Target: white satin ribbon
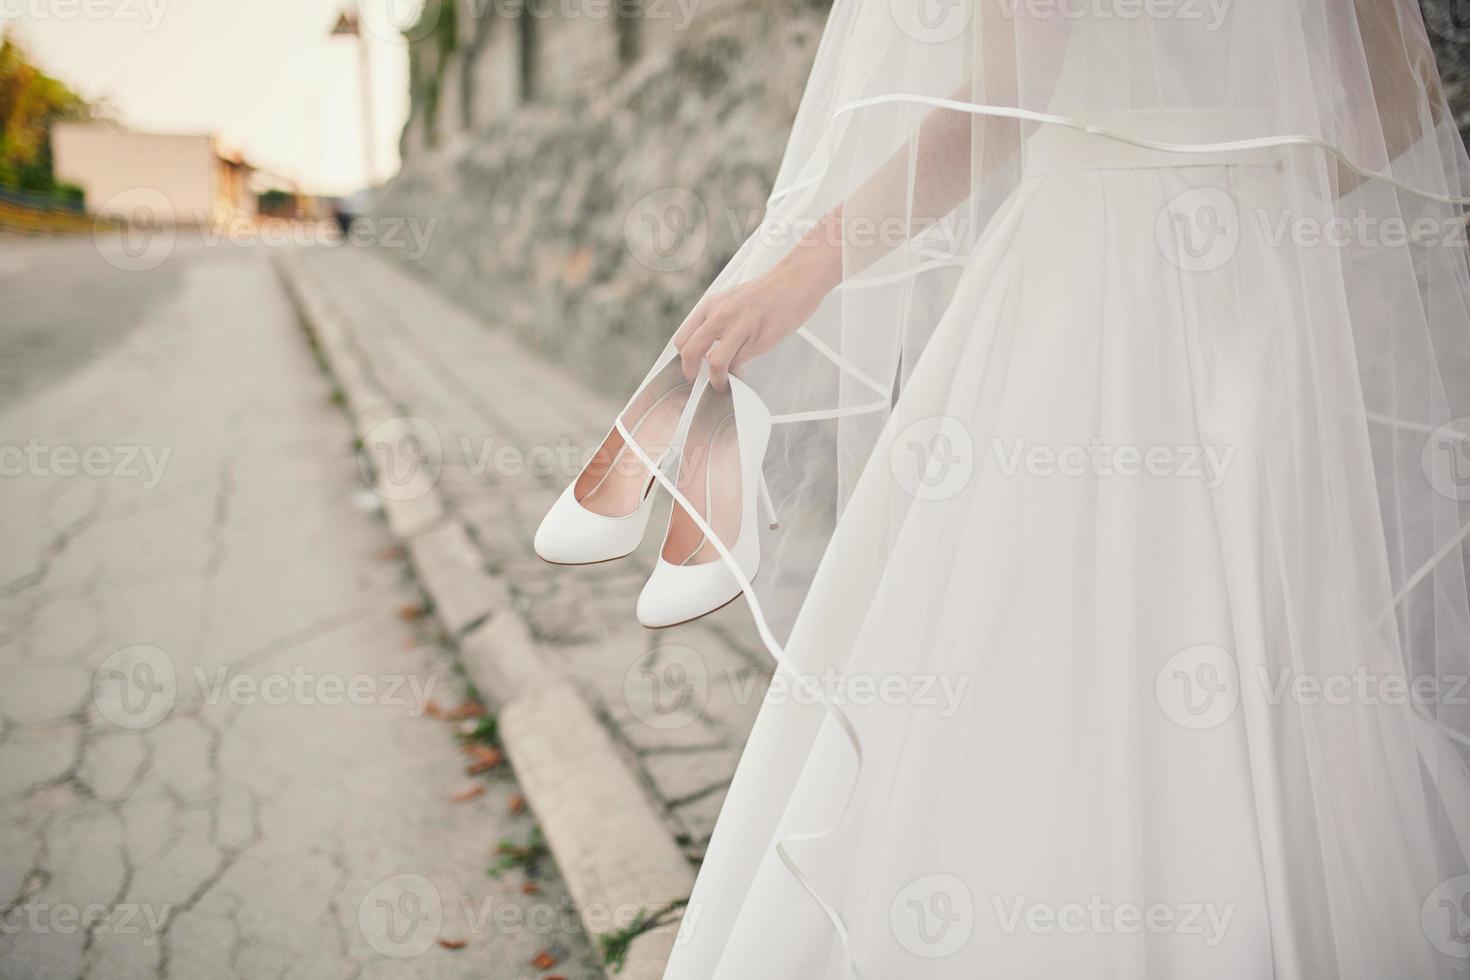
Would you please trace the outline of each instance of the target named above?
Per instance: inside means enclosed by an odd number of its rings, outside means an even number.
[[[1470,205],[1470,197],[1443,194],[1411,187],[1387,174],[1359,167],[1341,148],[1320,138],[1302,134],[1294,134],[1210,143],[1174,143],[1149,140],[1117,130],[1084,122],[1071,117],[1044,113],[1020,108],[973,103],[908,93],[893,93],[848,102],[833,113],[834,122],[843,115],[863,108],[891,104],[919,104],[941,109],[1069,128],[1083,133],[1153,151],[1192,154],[1214,154],[1249,151],[1290,146],[1303,146],[1321,150],[1338,159],[1347,169],[1364,178],[1383,181],[1407,193],[1440,203],[1456,205]],[[820,179],[819,174],[773,193],[768,199],[768,206]]]

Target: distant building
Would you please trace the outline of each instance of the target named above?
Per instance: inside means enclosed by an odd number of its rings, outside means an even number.
[[[97,123],[56,123],[51,134],[56,179],[83,187],[88,211],[103,217],[131,217],[141,208],[151,209],[156,219],[164,223],[201,224],[224,218],[256,215],[256,196],[251,184],[254,168],[238,154],[224,153],[211,135],[165,135],[134,132]]]

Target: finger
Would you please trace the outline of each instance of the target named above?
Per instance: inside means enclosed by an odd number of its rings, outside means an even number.
[[[717,391],[726,391],[728,373],[744,344],[745,336],[742,332],[732,331],[723,335],[707,356],[710,368],[710,382]]]
[[[741,349],[728,368],[728,375],[743,379],[745,367],[754,356],[751,352],[752,344],[748,341],[741,345]]]
[[[712,319],[706,319],[684,342],[680,350],[683,373],[686,379],[692,382],[696,378],[702,361],[715,341],[720,339],[722,327],[719,321]]]
[[[682,350],[683,346],[697,329],[707,320],[707,306],[701,302],[689,313],[674,334],[672,342],[676,349]]]
[[[710,382],[717,391],[725,391],[731,369],[750,340],[750,331],[742,326],[738,326],[726,332],[706,357],[710,364]]]

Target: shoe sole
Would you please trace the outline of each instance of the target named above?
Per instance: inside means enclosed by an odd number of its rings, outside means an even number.
[[[616,556],[611,558],[588,562],[560,562],[545,558],[539,555],[537,557],[546,564],[563,567],[591,567],[625,559],[636,552],[629,552],[622,555]]]
[[[743,590],[733,597],[720,605],[698,615],[682,621],[662,626],[649,626],[642,624],[646,630],[658,630],[669,629],[691,623],[724,609],[745,595],[745,591]],[[754,579],[750,582],[753,586]]]
[[[646,629],[655,631],[673,628],[691,623],[722,610],[742,597],[745,593],[741,592],[731,599],[712,609],[691,618],[674,623],[657,626],[649,626],[645,624],[641,624]]]

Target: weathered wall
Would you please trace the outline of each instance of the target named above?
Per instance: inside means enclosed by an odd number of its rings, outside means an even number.
[[[1456,113],[1456,118],[1461,132],[1470,145],[1470,12],[1460,0],[1420,0],[1441,75],[1445,81],[1449,100]]]
[[[605,390],[621,391],[638,378],[699,293],[754,225],[769,192],[825,15],[807,4],[780,0],[747,0],[737,16],[700,18],[671,45],[647,53],[619,76],[579,95],[533,102],[465,133],[445,134],[436,149],[413,153],[403,171],[376,197],[379,214],[437,219],[427,252],[416,265],[462,299],[511,326],[542,349],[576,365]]]
[[[495,317],[612,393],[626,391],[757,219],[772,181],[826,14],[825,0],[431,0],[425,15],[438,18],[414,40],[414,116],[405,135],[405,170],[377,196],[381,214],[438,220],[419,268],[463,300]],[[1425,0],[1426,17],[1462,128],[1470,131],[1470,20],[1455,20],[1456,0]],[[529,27],[504,12],[522,2],[542,5]],[[645,5],[642,19],[610,14],[614,3]],[[571,19],[547,12],[582,11]]]

